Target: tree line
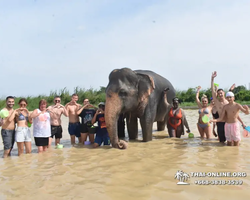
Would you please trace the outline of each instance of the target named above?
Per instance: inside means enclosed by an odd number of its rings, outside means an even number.
[[[196,93],[197,88],[189,88],[188,90],[184,91],[176,91],[176,95],[182,102],[189,103],[195,103]],[[233,92],[235,96],[235,100],[239,102],[246,102],[250,101],[250,90],[246,90],[248,89],[246,87],[241,85],[242,86],[238,86],[233,89]],[[204,93],[208,98],[209,99],[211,99],[212,95],[211,88],[207,88],[209,89],[204,89],[199,92],[201,98]],[[225,93],[228,92],[228,89],[224,89]]]
[[[26,98],[28,102],[28,107],[27,105],[28,110],[33,110],[37,108],[38,108],[39,101],[42,99],[46,99],[48,103],[48,105],[52,105],[53,104],[53,100],[55,96],[60,96],[61,98],[61,103],[64,105],[70,101],[72,93],[70,93],[68,89],[66,88],[56,91],[51,91],[49,95],[44,95],[32,96],[24,97],[25,99]],[[105,93],[106,87],[101,87],[98,89],[92,89],[94,88],[87,89],[76,87],[73,92],[74,93],[78,94],[79,98],[79,99],[78,103],[82,104],[84,99],[88,98],[93,105],[98,105],[99,102],[105,102],[106,95]],[[196,88],[188,88],[188,90],[177,90],[176,92],[176,96],[180,99],[183,104],[189,106],[196,105],[195,100],[196,92]],[[234,92],[236,101],[241,102],[250,102],[250,90],[249,90],[244,86],[238,86],[232,91]],[[213,96],[211,94],[211,90],[210,88],[208,89],[204,89],[200,91],[200,99],[204,93],[209,99]],[[1,109],[6,106],[5,105],[5,99],[1,99],[0,102],[0,109]],[[16,103],[14,108],[18,108],[18,102],[21,97],[16,97],[15,101]],[[223,91],[227,92],[227,90]]]

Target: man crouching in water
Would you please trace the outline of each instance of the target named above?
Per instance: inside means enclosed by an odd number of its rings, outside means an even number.
[[[234,101],[234,95],[232,92],[228,92],[226,95],[226,97],[229,103],[223,107],[222,113],[220,117],[218,119],[210,120],[210,122],[219,122],[223,120],[225,116],[225,136],[227,141],[227,145],[230,146],[239,146],[239,143],[241,139],[240,132],[240,126],[238,120],[239,112],[240,110],[246,114],[249,114],[249,109],[247,105],[245,105],[243,106],[235,102]]]
[[[78,111],[81,105],[77,103],[78,99],[78,95],[77,94],[73,94],[71,98],[71,101],[65,105],[65,107],[68,113],[69,118],[69,122],[68,131],[70,135],[71,139],[71,144],[75,144],[75,137],[79,137],[78,138],[79,143],[81,143],[80,124],[79,117],[77,114],[77,110]]]
[[[61,124],[61,116],[62,114],[67,117],[68,117],[68,113],[64,106],[62,105],[61,104],[61,98],[58,96],[57,95],[54,99],[54,106],[49,106],[47,110],[51,112],[51,120],[50,118],[51,124],[51,136],[49,139],[49,147],[50,147],[52,143],[52,139],[55,135],[55,145],[59,144],[62,137],[62,132],[63,132]]]
[[[11,115],[14,111],[13,107],[15,103],[14,101],[14,97],[12,96],[8,96],[6,99],[6,106],[3,110],[4,112],[4,110],[8,111],[9,115],[5,118],[4,119],[0,118],[0,126],[2,126],[1,133],[2,138],[4,146],[4,153],[3,158],[5,158],[11,155],[11,151],[13,148],[15,140],[15,118],[9,122],[8,120]]]

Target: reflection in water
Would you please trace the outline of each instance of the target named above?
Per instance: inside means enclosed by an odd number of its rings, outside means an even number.
[[[193,184],[195,180],[231,179],[233,178],[214,178],[202,177],[204,178],[190,177],[189,181],[190,185],[176,185],[177,181],[174,177],[177,170],[182,170],[187,173],[194,172],[246,172],[250,176],[250,160],[249,158],[250,138],[243,138],[240,147],[229,147],[219,144],[217,138],[209,140],[200,140],[196,126],[197,118],[197,111],[186,111],[191,130],[195,134],[195,138],[187,138],[187,134],[180,138],[169,138],[166,131],[158,132],[154,130],[154,138],[152,142],[145,143],[139,142],[130,142],[128,150],[119,150],[108,147],[102,147],[97,149],[93,149],[88,146],[77,145],[72,148],[67,133],[64,133],[64,149],[52,149],[46,153],[38,155],[35,146],[32,154],[17,157],[17,150],[13,152],[14,156],[4,160],[0,158],[0,199],[116,199],[185,199],[249,199],[250,180],[249,177],[243,178],[234,178],[243,180],[244,184],[240,186],[218,185],[220,186],[201,186]],[[249,116],[242,115],[244,122],[250,124]],[[63,128],[67,131],[67,121]]]

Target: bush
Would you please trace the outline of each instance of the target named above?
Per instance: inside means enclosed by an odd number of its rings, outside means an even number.
[[[38,108],[39,101],[42,99],[46,99],[48,103],[48,105],[52,105],[53,104],[53,100],[55,96],[60,96],[61,98],[61,103],[64,105],[70,101],[71,99],[71,95],[69,91],[66,87],[58,91],[51,91],[49,95],[48,96],[44,95],[40,95],[35,97],[31,97],[31,96],[26,97],[28,102],[28,107],[27,105],[28,110],[34,110],[34,109]],[[99,90],[97,90],[92,88],[88,89],[87,90],[83,88],[75,87],[73,93],[75,93],[79,95],[79,99],[78,103],[82,104],[84,99],[88,98],[92,104],[96,106],[100,102],[105,102],[106,95],[105,92],[106,88],[101,86]],[[176,95],[181,101],[183,106],[196,106],[195,98],[196,94],[196,88],[187,88],[189,89],[185,91],[183,90],[176,90]],[[245,88],[247,87],[241,86],[237,86],[233,91],[235,95],[236,102],[241,102],[245,104],[249,103],[250,99],[250,91]],[[212,96],[211,93],[211,89],[209,88],[205,90],[201,90],[200,93],[199,98],[201,99],[202,95],[204,94],[208,97],[209,101]],[[1,109],[6,106],[5,105],[5,99],[1,99],[3,100],[0,100],[0,109]],[[21,97],[17,97],[15,100],[16,104],[15,104],[14,108],[18,108],[19,107],[17,103]],[[225,92],[227,92],[226,89]]]
[[[35,97],[28,96],[28,97],[23,97],[25,98],[27,99],[28,103],[27,109],[31,111],[37,108],[38,108],[39,102],[41,99],[45,99],[48,103],[48,105],[52,105],[55,96],[60,96],[61,98],[61,103],[64,105],[69,102],[71,101],[71,95],[68,90],[65,87],[64,89],[57,91],[51,91],[49,95],[49,96],[44,95],[40,95]],[[106,87],[100,87],[100,89],[96,90],[92,88],[86,90],[83,88],[76,87],[75,89],[74,87],[74,93],[78,94],[79,98],[79,99],[78,103],[82,104],[84,99],[87,98],[89,99],[91,104],[97,106],[99,102],[105,102],[106,95],[105,92]],[[19,107],[18,102],[21,97],[16,97],[15,100],[15,104],[14,109],[18,108]],[[5,99],[1,99],[3,100],[0,100],[0,109],[1,109],[6,106],[5,102]]]

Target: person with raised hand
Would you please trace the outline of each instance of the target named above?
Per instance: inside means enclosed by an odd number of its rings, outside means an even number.
[[[199,116],[197,126],[199,132],[202,139],[203,139],[205,135],[207,139],[210,139],[211,137],[211,131],[212,133],[211,127],[209,121],[209,117],[211,113],[213,106],[214,105],[208,104],[208,100],[207,96],[203,94],[202,99],[201,97],[202,104],[199,99],[199,94],[201,87],[202,86],[198,86],[197,88],[196,95],[196,102],[198,106],[199,110],[198,109]]]
[[[243,106],[233,101],[235,100],[233,92],[227,92],[226,97],[229,103],[225,105],[224,106],[221,113],[220,117],[217,119],[210,120],[210,122],[216,122],[225,121],[225,136],[227,141],[227,145],[230,146],[239,146],[239,142],[241,141],[240,128],[238,120],[239,112],[240,111],[244,112],[245,114],[249,114],[249,109],[247,105],[245,105]]]
[[[212,97],[214,101],[214,106],[215,106],[218,113],[219,118],[220,117],[222,113],[223,107],[229,103],[227,99],[225,98],[225,94],[224,90],[220,88],[216,90],[215,91],[214,82],[215,77],[217,77],[217,73],[215,70],[212,74],[211,79],[211,85]],[[225,119],[224,121],[223,119],[217,122],[216,123],[218,136],[221,143],[225,143],[226,139],[225,134]],[[245,126],[239,115],[238,114],[237,118],[241,123],[243,127]],[[229,91],[232,92],[235,87],[235,84],[234,84],[230,87]]]

